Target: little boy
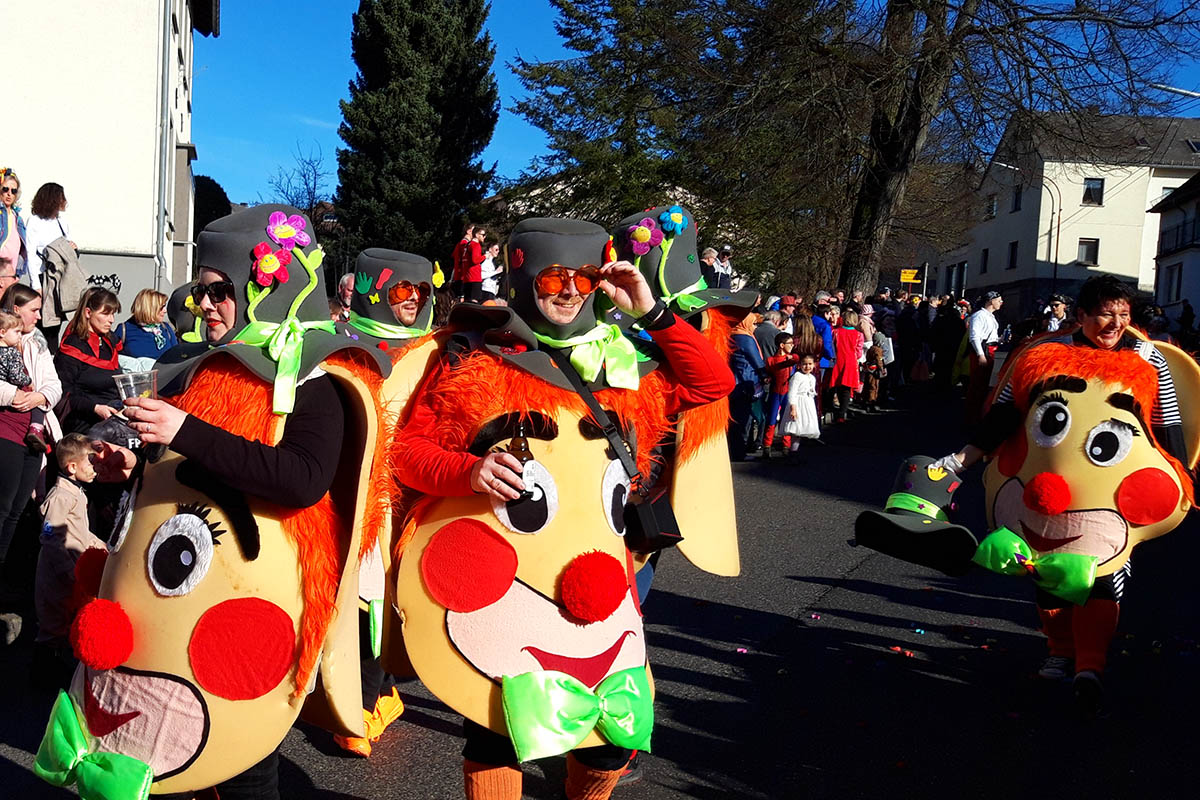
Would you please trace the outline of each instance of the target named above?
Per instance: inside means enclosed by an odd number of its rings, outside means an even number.
[[[56,447],[56,456],[61,475],[42,504],[43,524],[40,537],[41,549],[37,564],[34,596],[39,629],[35,644],[35,673],[55,682],[58,675],[68,681],[74,666],[68,635],[76,609],[74,599],[74,565],[83,552],[91,548],[105,548],[107,544],[91,533],[88,523],[88,502],[82,486],[93,481],[96,474],[91,459],[93,449],[89,440],[80,433],[65,435]]]
[[[8,383],[24,391],[30,391],[32,381],[24,365],[21,346],[22,332],[22,322],[15,313],[0,310],[0,380]],[[35,408],[30,411],[31,419],[29,429],[25,437],[25,443],[33,452],[44,453],[49,451],[44,436],[44,409]]]

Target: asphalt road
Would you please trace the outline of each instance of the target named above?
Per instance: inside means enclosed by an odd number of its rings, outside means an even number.
[[[1069,684],[1038,680],[1034,673],[1044,652],[1028,585],[1021,580],[978,572],[956,580],[847,544],[858,512],[882,505],[898,463],[909,453],[942,455],[961,443],[956,404],[916,391],[905,410],[859,419],[827,432],[829,447],[806,451],[804,463],[758,462],[734,465],[743,558],[742,577],[722,580],[698,572],[676,553],[666,553],[645,610],[658,693],[654,754],[643,760],[643,781],[617,790],[617,798],[832,798],[1193,797],[1194,721],[1200,710],[1198,592],[1192,573],[1200,555],[1200,518],[1194,515],[1175,533],[1139,548],[1109,669],[1107,715],[1084,722],[1072,712]],[[299,725],[283,744],[282,778],[285,798],[461,798],[459,719],[413,681],[401,687],[408,709],[365,761],[341,755],[325,732]],[[39,783],[29,771],[51,700],[27,688],[29,648],[19,643],[0,654],[0,798],[68,797]],[[526,768],[525,796],[545,800],[562,797],[563,761],[552,759]],[[959,503],[972,527],[982,531],[981,491],[976,475],[960,490]]]

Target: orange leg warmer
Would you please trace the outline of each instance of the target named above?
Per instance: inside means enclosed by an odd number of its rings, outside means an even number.
[[[520,800],[522,793],[522,773],[519,768],[512,766],[496,766],[482,764],[464,759],[463,766],[465,797],[469,800]]]
[[[567,765],[566,795],[569,800],[607,800],[611,795],[623,770],[599,770],[588,767],[576,760],[573,754],[568,754]]]
[[[1073,607],[1069,606],[1064,608],[1052,609],[1038,609],[1038,613],[1042,623],[1042,629],[1047,638],[1048,651],[1050,655],[1072,659],[1076,656],[1076,649],[1072,623]]]
[[[1098,673],[1102,673],[1106,663],[1107,653],[1112,639],[1116,631],[1119,615],[1119,606],[1116,601],[1104,599],[1090,599],[1084,606],[1074,608],[1073,621],[1073,629],[1076,653],[1076,671],[1093,670]]]

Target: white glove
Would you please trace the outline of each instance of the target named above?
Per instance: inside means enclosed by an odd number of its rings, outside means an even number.
[[[928,468],[940,468],[956,475],[960,475],[965,470],[965,466],[955,453],[943,457],[930,464]]]

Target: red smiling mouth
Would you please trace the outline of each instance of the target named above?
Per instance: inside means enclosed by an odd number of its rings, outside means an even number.
[[[608,673],[626,638],[635,634],[628,630],[619,636],[615,643],[606,650],[594,656],[582,658],[564,656],[547,652],[531,646],[524,647],[522,650],[531,654],[539,663],[543,669],[561,672],[573,676],[589,687],[594,688]]]
[[[1064,546],[1083,537],[1080,535],[1056,539],[1048,538],[1040,535],[1032,531],[1026,523],[1022,521],[1021,525],[1023,537],[1032,548],[1040,552],[1048,552]]]
[[[104,737],[139,716],[142,712],[136,711],[121,713],[110,712],[103,708],[95,697],[92,687],[92,679],[90,673],[86,679],[84,698],[84,712],[89,731],[94,737]]]

